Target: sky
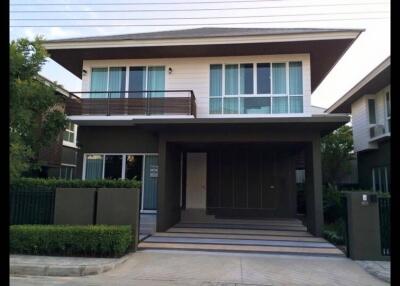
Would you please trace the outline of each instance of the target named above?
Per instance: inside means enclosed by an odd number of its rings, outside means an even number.
[[[195,28],[204,26],[229,27],[294,28],[343,28],[366,29],[348,50],[312,95],[312,105],[327,108],[342,96],[381,62],[390,55],[390,1],[384,0],[230,0],[125,0],[10,0],[10,40],[25,37],[32,39],[37,35],[43,35],[47,40],[54,39],[87,36],[96,36]],[[69,91],[81,91],[81,80],[49,58],[40,73],[51,80],[56,81]],[[68,25],[97,25],[96,27],[59,27]],[[99,27],[98,25],[123,25],[115,27]],[[47,26],[49,27],[13,27],[13,26]],[[107,10],[114,12],[99,12]],[[127,17],[131,20],[121,20]]]

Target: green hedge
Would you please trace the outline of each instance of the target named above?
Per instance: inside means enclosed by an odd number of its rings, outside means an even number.
[[[330,242],[336,245],[344,245],[345,243],[345,223],[343,219],[338,219],[335,223],[329,224],[325,224],[323,230],[323,237]]]
[[[140,188],[141,184],[140,181],[134,180],[84,180],[76,179],[72,180],[56,179],[25,178],[24,178],[20,178],[12,181],[10,185],[10,191],[29,190],[54,190],[57,188],[122,188]]]
[[[12,225],[10,228],[10,253],[15,254],[49,255],[68,256],[113,257],[119,257],[127,253],[132,245],[132,236],[131,227],[126,225],[121,226],[99,225],[78,226],[64,225]]]

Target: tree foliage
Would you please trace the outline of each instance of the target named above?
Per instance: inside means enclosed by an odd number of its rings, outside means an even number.
[[[33,41],[23,38],[10,42],[10,121],[9,125],[10,141],[10,174],[11,178],[18,177],[22,172],[37,168],[39,154],[41,149],[48,147],[54,142],[61,131],[65,129],[66,123],[66,118],[60,106],[63,102],[62,98],[55,95],[55,85],[48,86],[43,82],[37,79],[38,73],[46,61],[47,54],[42,44],[42,38],[38,37]]]
[[[352,130],[350,126],[344,125],[322,139],[321,144],[322,165],[322,169],[323,179],[324,183],[336,184],[343,178],[351,171],[351,167],[350,160],[352,157],[351,151],[353,150],[353,143]]]

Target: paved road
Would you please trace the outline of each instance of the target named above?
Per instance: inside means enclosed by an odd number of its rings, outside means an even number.
[[[236,285],[343,285],[359,286],[363,285],[390,285],[379,280],[366,272],[356,263],[346,258],[276,255],[237,254],[186,252],[143,251],[135,254],[126,262],[114,270],[94,276],[74,277],[54,277],[14,276],[10,277],[11,285],[73,285],[86,285],[90,286],[99,285],[139,285],[148,286],[183,285],[193,286]]]

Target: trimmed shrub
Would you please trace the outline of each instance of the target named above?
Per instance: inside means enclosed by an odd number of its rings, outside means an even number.
[[[84,180],[76,179],[72,180],[58,179],[52,179],[30,178],[20,178],[13,181],[10,185],[10,191],[29,190],[35,191],[36,190],[54,190],[57,188],[140,188],[142,182],[135,180]]]
[[[127,225],[120,226],[108,225],[88,225],[83,226],[61,225],[12,225],[10,228],[10,253],[15,254],[49,255],[68,256],[110,257],[119,257],[128,252],[132,245],[132,234],[131,227]]]
[[[340,218],[335,223],[329,224],[324,225],[323,232],[323,237],[330,242],[336,245],[343,245],[345,242],[345,237],[344,239],[345,233],[345,225],[344,220]]]

